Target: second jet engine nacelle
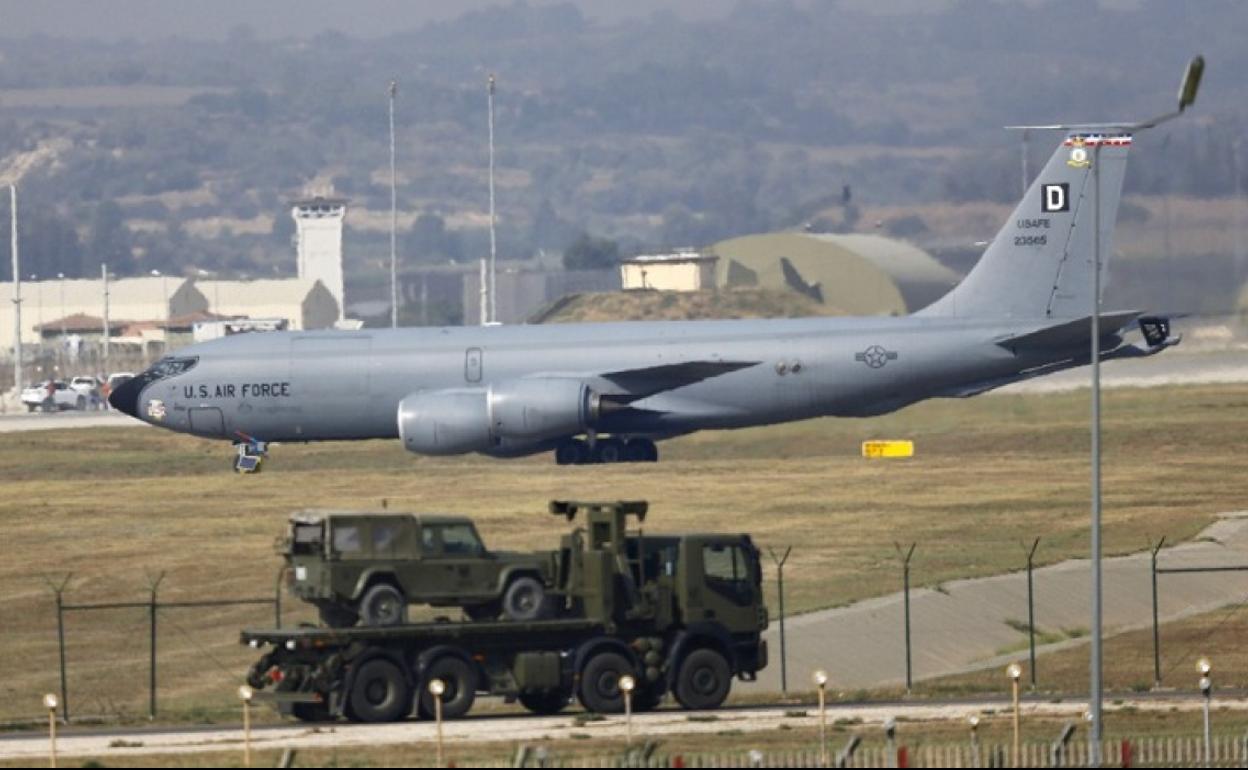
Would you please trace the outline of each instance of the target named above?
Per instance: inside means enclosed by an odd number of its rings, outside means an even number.
[[[588,386],[576,380],[553,378],[534,378],[506,381],[482,388],[418,392],[404,398],[398,408],[398,427],[405,449],[419,454],[448,455],[492,451],[505,444],[516,446],[580,433],[590,426],[597,416],[599,398]]]

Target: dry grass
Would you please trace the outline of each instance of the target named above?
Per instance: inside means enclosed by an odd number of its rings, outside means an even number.
[[[51,594],[40,576],[73,572],[69,601],[132,600],[146,596],[145,570],[167,572],[161,595],[168,599],[266,595],[279,562],[270,548],[289,511],[308,506],[376,507],[386,498],[391,508],[463,512],[477,517],[487,541],[499,548],[548,547],[565,527],[543,511],[549,497],[648,498],[653,502],[647,529],[749,531],[762,546],[796,545],[786,576],[787,604],[797,611],[842,604],[899,588],[893,540],[916,540],[914,582],[931,585],[959,577],[1000,573],[1022,566],[1018,541],[1041,535],[1045,563],[1085,553],[1087,546],[1087,393],[931,402],[876,420],[819,420],[771,428],[696,435],[664,445],[664,461],[654,466],[559,468],[547,458],[502,462],[477,458],[431,459],[408,456],[393,442],[278,447],[266,473],[244,478],[229,473],[227,446],[144,429],[85,430],[0,435],[0,512],[5,528],[0,565],[0,621],[6,652],[0,664],[0,720],[30,716],[39,693],[56,687],[56,629]],[[1248,487],[1248,457],[1239,451],[1248,414],[1248,389],[1226,386],[1113,391],[1106,394],[1105,545],[1109,554],[1140,550],[1148,537],[1190,538],[1220,512],[1243,507]],[[161,615],[161,697],[165,712],[200,721],[220,718],[250,658],[236,643],[238,627],[271,622],[265,609],[213,611],[171,610]],[[71,701],[77,713],[137,715],[146,707],[146,627],[141,609],[70,616]],[[918,457],[885,463],[858,458],[860,440],[883,437],[914,438]]]

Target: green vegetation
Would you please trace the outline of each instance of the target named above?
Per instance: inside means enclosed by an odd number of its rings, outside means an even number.
[[[638,291],[568,295],[535,314],[531,322],[552,323],[591,322],[640,320],[683,320],[741,318],[790,318],[843,315],[843,311],[793,291],[747,288],[688,292]]]

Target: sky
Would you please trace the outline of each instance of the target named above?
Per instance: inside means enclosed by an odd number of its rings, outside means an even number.
[[[60,37],[117,39],[155,39],[173,35],[195,38],[222,38],[232,28],[246,23],[261,38],[308,37],[330,28],[359,38],[383,35],[458,16],[464,12],[500,4],[509,4],[511,0],[218,0],[207,2],[186,0],[0,0],[0,37],[21,37],[35,33]],[[657,0],[572,0],[588,18],[608,22],[647,15],[663,8],[691,18],[713,17],[728,12],[738,0],[684,0],[674,3]],[[549,4],[560,0],[526,0],[531,6]]]

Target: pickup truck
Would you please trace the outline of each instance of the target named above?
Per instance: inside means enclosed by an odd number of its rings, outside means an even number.
[[[90,397],[74,389],[62,379],[42,382],[24,389],[21,395],[21,402],[26,405],[29,412],[40,410],[48,412],[70,409],[85,410],[90,402]],[[52,388],[48,389],[51,382]]]

